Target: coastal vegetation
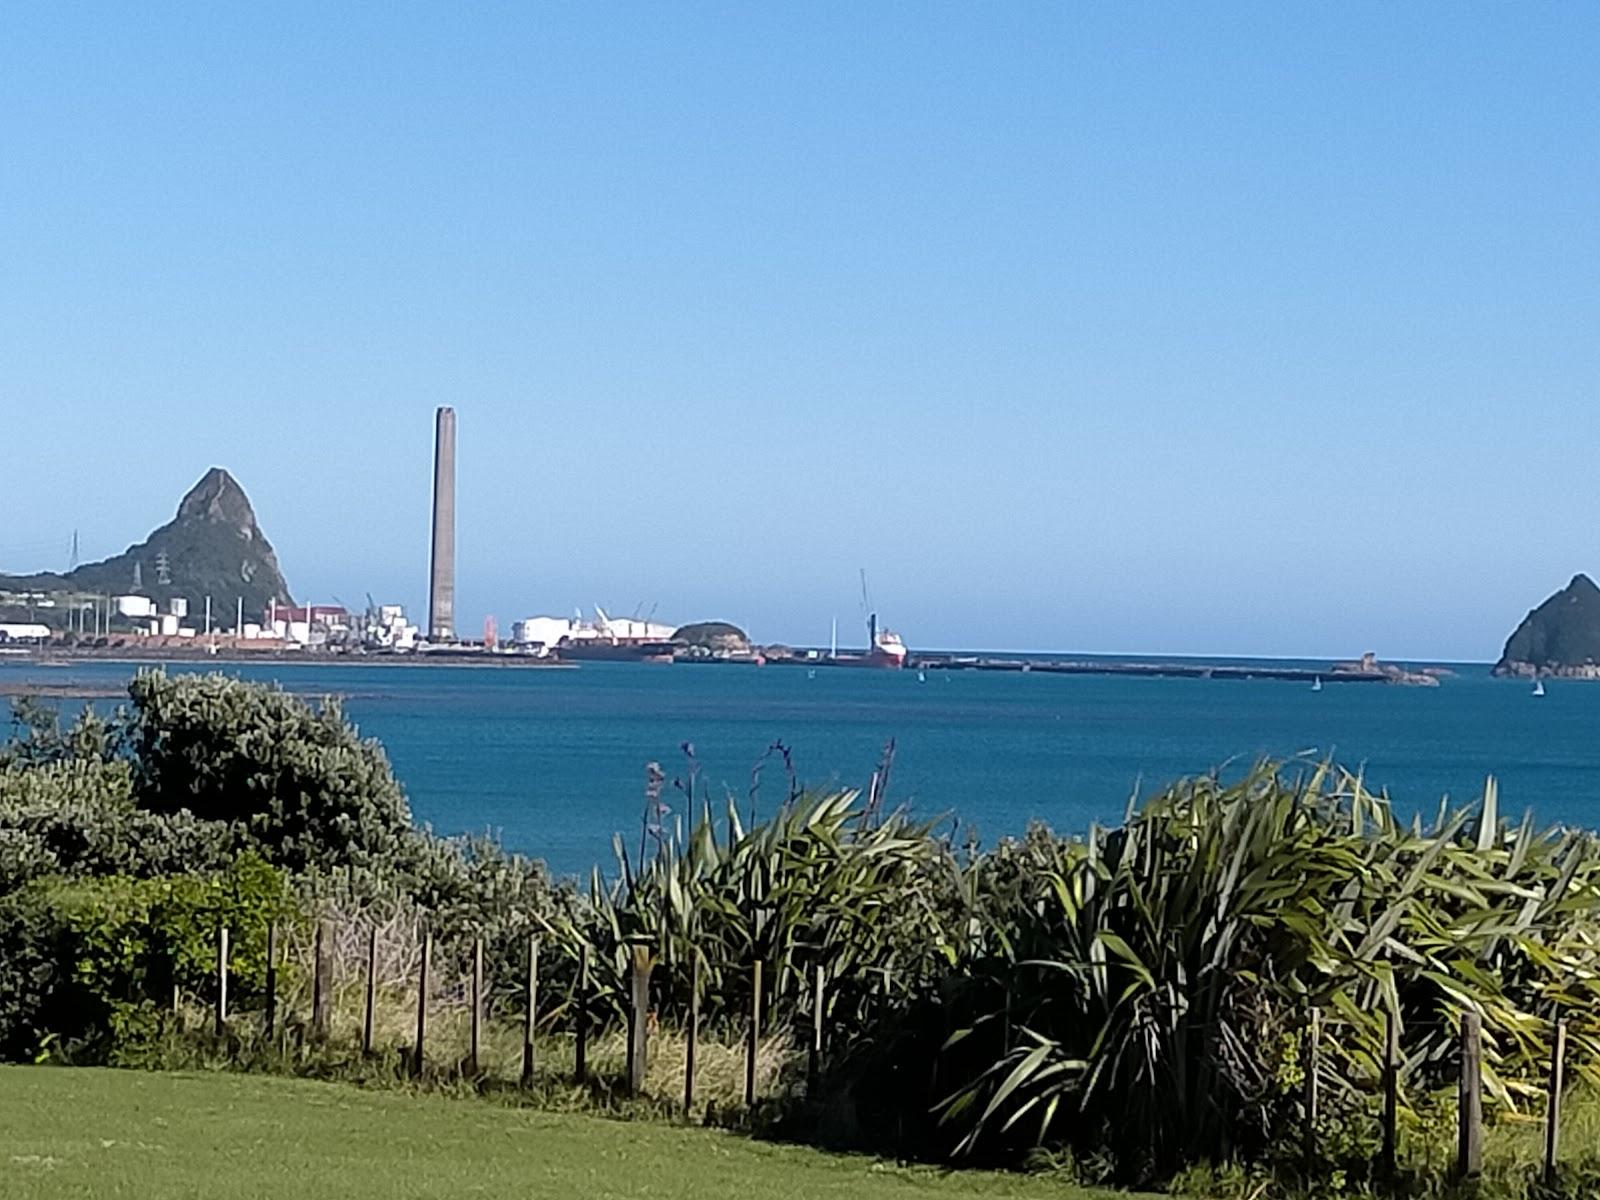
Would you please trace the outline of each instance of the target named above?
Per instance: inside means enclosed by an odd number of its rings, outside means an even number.
[[[1588,1092],[1600,1079],[1600,842],[1591,834],[1505,820],[1491,781],[1479,805],[1410,818],[1331,763],[1287,762],[1175,782],[1110,826],[1064,837],[1041,827],[987,849],[882,804],[882,791],[810,794],[787,769],[765,820],[707,793],[690,752],[674,780],[656,763],[644,771],[640,827],[616,838],[615,863],[580,884],[555,880],[535,861],[417,829],[380,747],[360,739],[339,710],[231,679],[141,673],[114,715],[86,711],[64,726],[50,710],[24,703],[0,756],[0,1049],[9,1059],[174,1067],[222,1064],[415,1087],[414,1018],[423,946],[433,962],[431,1047],[421,1081],[539,1105],[694,1119],[786,1139],[972,1168],[1048,1166],[1078,1182],[1231,1195],[1443,1194],[1450,1185],[1462,1023],[1480,1023],[1489,1153],[1477,1191],[1501,1196],[1593,1194],[1600,1154],[1570,1138],[1555,1176],[1544,1180],[1527,1131],[1540,1119],[1557,1018],[1564,1022],[1576,1120],[1591,1120]],[[634,980],[641,978],[652,1065],[635,1088],[625,1079]],[[229,929],[231,1017],[211,1023],[220,929]],[[475,1055],[466,1048],[474,963],[483,956],[487,1022]],[[536,946],[539,996],[529,1074],[522,1067],[525,987]],[[330,959],[331,1018],[316,1019],[310,979],[318,951]],[[267,1031],[268,937],[279,942],[278,1021]],[[701,1072],[686,1112],[682,1063],[693,1036]],[[369,1047],[358,1015],[371,972],[375,1034]],[[742,1047],[759,1012],[754,1075],[744,1080]],[[1398,1142],[1390,1167],[1384,1149],[1386,1084]],[[583,1079],[572,1079],[580,1027],[591,1054]]]

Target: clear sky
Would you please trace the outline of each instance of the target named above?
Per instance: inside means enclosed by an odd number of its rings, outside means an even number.
[[[64,568],[75,527],[86,559],[116,552],[163,520],[208,466],[226,465],[249,492],[298,597],[425,601],[433,406],[452,403],[460,415],[459,626],[596,604],[678,620],[726,616],[765,640],[857,640],[861,565],[885,620],[915,647],[1493,658],[1523,612],[1579,570],[1600,571],[1595,473],[1600,461],[1600,7],[1569,4],[772,4],[5,5],[0,26],[0,568]]]

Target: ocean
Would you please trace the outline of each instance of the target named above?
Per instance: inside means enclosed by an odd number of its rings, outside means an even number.
[[[612,833],[636,842],[644,803],[646,763],[659,763],[669,782],[663,799],[681,817],[688,806],[673,782],[688,778],[687,743],[719,814],[729,794],[749,813],[753,770],[776,741],[787,747],[799,781],[812,788],[866,787],[889,739],[896,742],[887,803],[958,824],[988,844],[1039,820],[1064,833],[1119,819],[1130,799],[1176,777],[1262,756],[1331,755],[1390,793],[1401,810],[1434,812],[1441,796],[1475,800],[1489,774],[1498,776],[1503,811],[1532,810],[1539,823],[1600,824],[1600,684],[1552,681],[1544,698],[1532,697],[1528,683],[1492,679],[1485,664],[1458,665],[1438,689],[1328,683],[1320,692],[1300,683],[929,671],[923,683],[914,672],[699,665],[587,664],[571,670],[273,664],[217,668],[247,679],[274,679],[295,692],[338,693],[362,734],[382,741],[420,821],[445,834],[486,833],[568,875],[610,866]],[[124,664],[84,663],[52,668],[0,661],[0,685],[27,679],[53,684],[118,684],[134,669]],[[759,816],[781,803],[788,787],[783,762],[767,755],[753,803]]]

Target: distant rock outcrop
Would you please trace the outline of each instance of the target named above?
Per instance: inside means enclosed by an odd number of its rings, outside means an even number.
[[[1434,668],[1416,670],[1399,665],[1380,661],[1374,652],[1368,651],[1359,660],[1339,662],[1333,665],[1332,675],[1380,679],[1386,682],[1411,686],[1438,687],[1440,675],[1447,675],[1451,672]]]
[[[731,623],[720,621],[705,621],[685,625],[675,631],[672,640],[692,649],[697,649],[716,654],[748,654],[751,650],[751,644],[745,632]]]
[[[1506,642],[1502,655],[1494,670],[1495,675],[1523,677],[1556,676],[1600,678],[1600,589],[1586,574],[1577,574],[1567,587],[1557,592],[1528,614]]]
[[[212,467],[182,499],[175,518],[120,555],[61,574],[45,573],[23,576],[0,575],[0,591],[43,593],[53,595],[143,595],[152,598],[165,612],[174,598],[187,599],[191,623],[201,618],[207,596],[211,600],[214,622],[219,626],[232,626],[241,599],[246,620],[259,620],[271,603],[288,604],[293,602],[272,547],[258,525],[251,504],[239,484],[226,470]]]

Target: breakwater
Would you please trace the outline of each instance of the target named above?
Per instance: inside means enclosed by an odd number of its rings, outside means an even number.
[[[1382,671],[1319,670],[1300,666],[1272,666],[1194,662],[1068,661],[1023,658],[944,655],[918,655],[910,662],[913,669],[928,670],[1010,672],[1070,675],[1290,681],[1313,684],[1319,680],[1328,683],[1391,683],[1404,681],[1394,674]]]

